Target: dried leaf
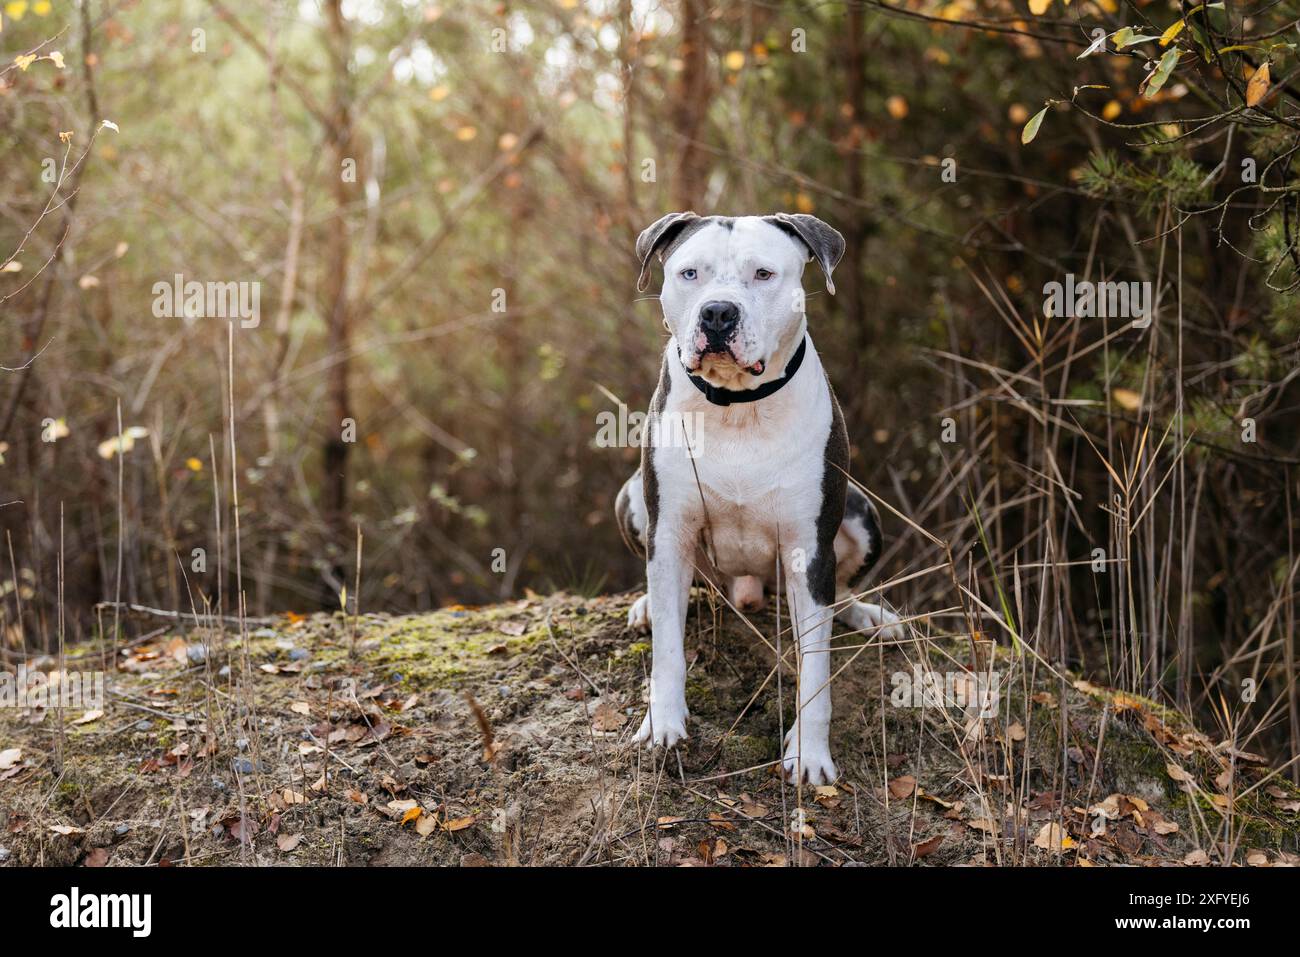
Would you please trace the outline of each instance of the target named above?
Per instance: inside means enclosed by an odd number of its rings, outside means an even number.
[[[1253,107],[1262,102],[1270,87],[1270,70],[1268,62],[1264,62],[1252,75],[1248,83],[1246,91],[1246,106]]]
[[[1049,822],[1042,827],[1034,841],[1034,846],[1046,850],[1068,850],[1076,846],[1076,842],[1055,822]]]
[[[910,775],[904,775],[888,781],[888,789],[891,796],[896,799],[904,799],[912,795],[915,789],[916,783],[916,779]]]

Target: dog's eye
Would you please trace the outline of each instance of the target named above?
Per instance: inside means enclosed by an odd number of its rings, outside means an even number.
[[[761,281],[765,281],[770,279],[775,275],[771,270],[763,269],[758,269],[755,274],[755,278]]]
[[[697,276],[697,271],[693,268],[682,269],[680,273],[681,278],[687,281],[693,281]]]

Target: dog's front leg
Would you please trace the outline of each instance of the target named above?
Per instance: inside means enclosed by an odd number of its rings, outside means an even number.
[[[794,723],[786,736],[784,744],[784,769],[788,778],[796,782],[802,779],[813,785],[830,784],[837,778],[837,771],[830,754],[829,733],[831,716],[830,673],[830,645],[833,611],[813,598],[806,572],[788,574],[786,592],[797,640],[798,674],[798,712]]]
[[[652,661],[649,710],[634,740],[650,747],[661,744],[671,747],[686,736],[686,720],[684,634],[690,584],[693,577],[694,536],[684,531],[679,517],[660,516],[654,531],[654,545],[647,566],[647,588],[652,637]]]

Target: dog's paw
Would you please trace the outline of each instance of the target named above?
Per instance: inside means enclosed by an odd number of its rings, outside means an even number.
[[[649,595],[643,595],[635,601],[628,612],[627,623],[629,628],[644,634],[650,632],[651,628],[649,609]]]
[[[800,779],[807,784],[815,786],[832,784],[838,777],[838,772],[830,754],[829,745],[824,734],[819,736],[805,730],[801,738],[798,723],[787,733],[784,744],[783,770],[787,779],[792,783],[799,783]]]
[[[906,629],[898,615],[880,606],[869,606],[875,609],[878,629],[877,634],[890,641],[902,641],[906,636]]]
[[[906,635],[906,629],[897,615],[881,606],[859,601],[852,601],[838,613],[838,617],[855,631],[860,631],[870,635],[878,635],[887,640],[894,641],[902,640]]]
[[[659,745],[671,748],[687,737],[686,726],[687,711],[684,702],[672,707],[656,705],[652,703],[651,708],[633,739],[636,744],[650,748]]]

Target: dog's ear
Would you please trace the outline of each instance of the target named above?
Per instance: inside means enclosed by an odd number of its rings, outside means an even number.
[[[816,217],[808,214],[792,214],[778,213],[767,217],[768,221],[800,240],[809,250],[812,258],[816,259],[824,275],[827,291],[834,296],[835,288],[832,278],[833,271],[845,252],[846,244],[843,236],[835,229]]]
[[[637,282],[637,291],[644,291],[648,284],[651,258],[681,233],[682,229],[692,222],[701,220],[694,212],[689,211],[668,214],[662,217],[642,232],[637,239],[635,248],[637,257],[640,263],[640,271]]]

